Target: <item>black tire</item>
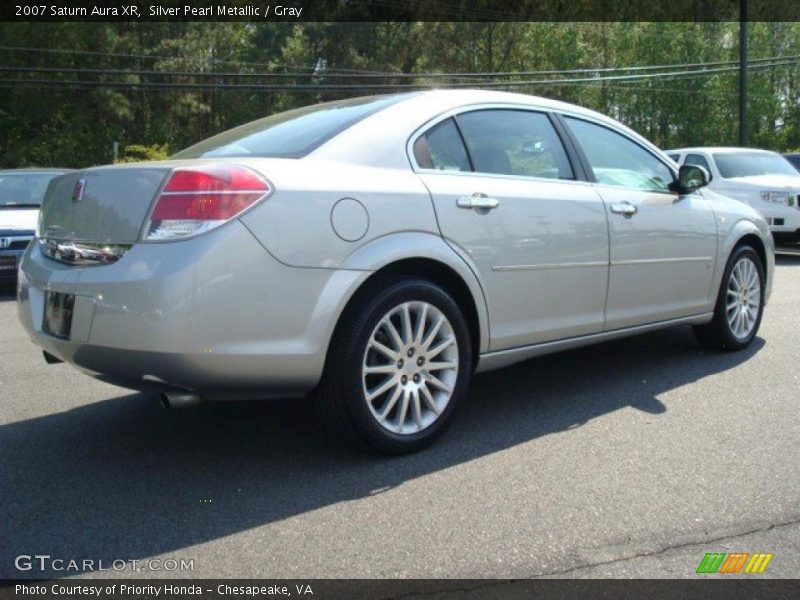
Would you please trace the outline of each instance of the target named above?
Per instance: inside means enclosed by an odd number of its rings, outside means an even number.
[[[423,279],[395,277],[376,281],[350,305],[341,318],[332,340],[322,381],[315,398],[319,412],[326,423],[330,423],[350,442],[362,448],[392,455],[399,455],[417,451],[427,446],[443,433],[466,395],[473,367],[472,342],[466,321],[459,307],[448,293],[437,285]],[[395,433],[382,426],[373,414],[367,401],[362,380],[362,367],[368,344],[379,323],[388,312],[405,302],[425,302],[439,310],[447,319],[456,339],[458,354],[458,367],[451,397],[436,419],[420,431],[413,433]]]
[[[751,246],[744,244],[735,248],[728,260],[720,285],[712,321],[707,324],[693,327],[694,333],[701,345],[709,349],[720,351],[738,351],[748,346],[756,335],[760,326],[764,308],[764,298],[765,280],[764,269],[760,256]],[[737,263],[745,258],[750,259],[755,266],[758,274],[760,290],[760,299],[754,327],[746,337],[736,337],[727,318],[726,310],[728,286],[733,270]]]

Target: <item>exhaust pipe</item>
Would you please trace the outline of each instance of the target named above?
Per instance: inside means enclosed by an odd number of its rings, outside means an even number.
[[[183,408],[195,405],[201,402],[202,398],[198,395],[190,392],[161,392],[159,396],[163,407],[168,409]]]

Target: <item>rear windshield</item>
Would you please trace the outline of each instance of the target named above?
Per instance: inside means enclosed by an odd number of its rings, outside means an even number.
[[[764,152],[740,153],[715,153],[714,157],[722,178],[730,178],[763,175],[779,174],[786,175],[796,175],[797,173],[789,163],[781,155]]]
[[[308,106],[272,115],[240,126],[207,139],[175,154],[173,158],[185,159],[189,158],[251,156],[285,158],[299,158],[306,155],[330,139],[365,118],[409,96],[407,95],[363,97]]]
[[[43,199],[50,180],[59,175],[59,173],[37,173],[35,174],[0,174],[0,207],[37,207],[41,205]]]

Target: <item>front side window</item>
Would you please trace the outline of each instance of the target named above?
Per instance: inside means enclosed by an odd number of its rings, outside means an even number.
[[[707,160],[703,155],[697,154],[688,154],[685,159],[684,164],[689,165],[693,165],[702,167],[706,169],[710,175],[711,171],[710,166]]]
[[[458,130],[452,118],[448,118],[429,129],[414,142],[413,149],[415,160],[420,168],[448,171],[471,171],[469,159]]]
[[[651,191],[666,192],[673,179],[673,173],[662,161],[630,139],[606,127],[575,118],[564,117],[585,154],[598,183]]]
[[[575,176],[561,141],[548,117],[543,113],[509,109],[487,109],[458,114],[457,119],[470,153],[475,171],[482,173],[573,180]]]

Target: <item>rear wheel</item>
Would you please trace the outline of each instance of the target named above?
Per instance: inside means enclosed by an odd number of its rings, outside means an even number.
[[[704,346],[718,350],[739,350],[747,346],[755,336],[759,328],[763,312],[764,282],[764,272],[760,257],[752,247],[745,245],[736,248],[730,257],[723,276],[712,321],[708,324],[694,327],[695,335]]]
[[[443,432],[466,393],[472,369],[472,347],[467,324],[460,310],[448,293],[437,285],[419,279],[404,279],[380,285],[346,311],[332,343],[323,384],[317,400],[331,421],[352,440],[370,448],[392,454],[413,452],[426,446]]]

